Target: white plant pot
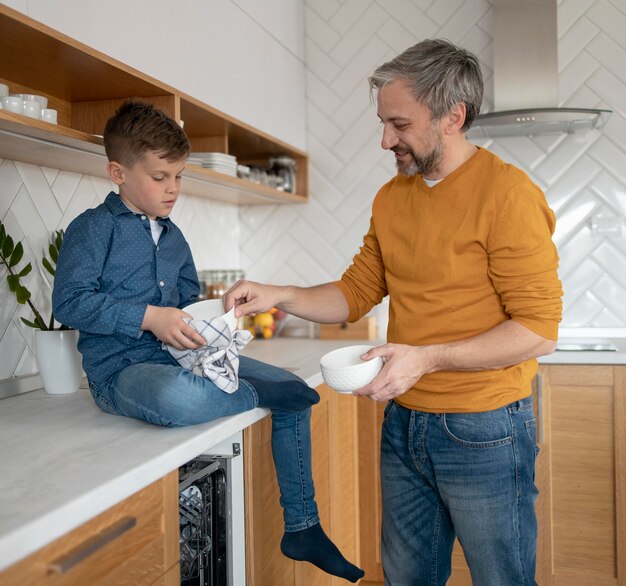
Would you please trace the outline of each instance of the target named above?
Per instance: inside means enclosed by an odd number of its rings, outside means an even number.
[[[35,341],[36,357],[45,392],[51,394],[68,394],[78,391],[82,377],[81,356],[77,349],[78,330],[56,330],[48,331],[36,330],[35,335]]]

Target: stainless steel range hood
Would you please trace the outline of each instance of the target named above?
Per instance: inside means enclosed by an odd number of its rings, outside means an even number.
[[[610,110],[572,108],[558,108],[557,20],[556,0],[493,0],[494,112],[480,115],[467,133],[467,138],[476,138],[530,135],[565,132],[569,133],[592,128],[601,128],[611,114]]]

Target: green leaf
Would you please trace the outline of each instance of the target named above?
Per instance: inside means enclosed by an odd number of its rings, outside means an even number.
[[[24,304],[31,298],[31,294],[29,290],[25,287],[21,285],[19,285],[16,292],[15,292],[18,303],[23,304]]]
[[[49,260],[45,257],[43,257],[42,262],[43,265],[49,273],[53,276],[55,276],[55,270],[52,266]]]
[[[11,292],[15,293],[20,285],[19,281],[20,277],[19,275],[8,275],[7,278],[8,285]]]
[[[5,258],[8,259],[12,253],[14,248],[14,243],[12,237],[7,234],[4,239],[2,246],[2,253]]]
[[[19,276],[19,277],[23,277],[27,275],[31,272],[32,268],[32,267],[31,263],[29,263],[20,271]]]
[[[60,252],[62,242],[64,237],[64,230],[62,229],[56,231],[56,235],[55,242],[56,247]]]
[[[4,226],[0,221],[0,250],[4,239],[6,234]]]
[[[35,329],[39,329],[39,327],[34,323],[22,317],[20,317],[21,321],[26,325],[30,327]]]
[[[24,252],[22,243],[18,242],[15,246],[13,251],[9,260],[9,267],[13,268],[20,262],[23,256],[23,252]]]
[[[52,260],[56,265],[58,258],[58,252],[54,244],[50,244],[49,247],[49,253]]]

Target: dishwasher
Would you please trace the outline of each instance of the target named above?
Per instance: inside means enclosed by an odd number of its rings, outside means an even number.
[[[201,455],[180,467],[179,472],[180,563],[181,586],[232,586],[232,507],[230,486],[232,457],[239,455],[239,444],[233,444],[232,456]]]

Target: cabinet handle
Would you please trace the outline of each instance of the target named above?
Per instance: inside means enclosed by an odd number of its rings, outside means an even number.
[[[537,372],[536,379],[536,385],[537,407],[537,437],[538,445],[542,447],[544,439],[543,424],[543,411],[542,380],[542,374]]]
[[[51,561],[48,566],[48,573],[63,574],[91,555],[135,526],[137,522],[136,517],[123,517],[112,525],[100,533],[90,538],[74,549],[60,556],[55,560]]]

